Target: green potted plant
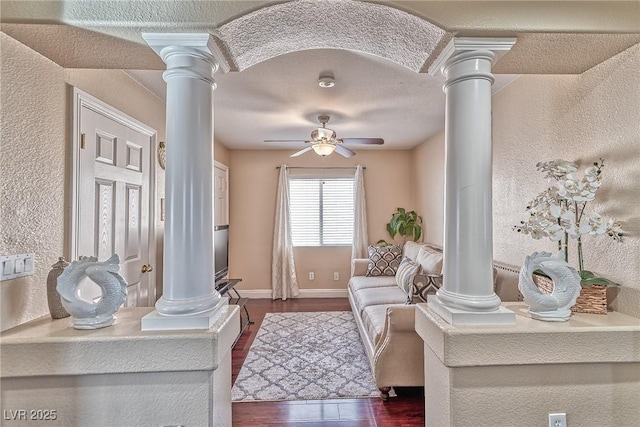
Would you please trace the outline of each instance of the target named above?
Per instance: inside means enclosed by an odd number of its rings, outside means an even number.
[[[390,221],[386,226],[388,232],[393,240],[397,234],[403,237],[403,243],[408,239],[415,241],[418,241],[422,235],[422,218],[414,211],[406,211],[406,209],[398,207],[396,213],[393,213]],[[389,245],[389,243],[382,239],[377,242],[378,245]]]

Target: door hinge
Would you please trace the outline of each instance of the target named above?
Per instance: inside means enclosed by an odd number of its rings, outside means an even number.
[[[85,149],[86,134],[85,133],[81,133],[81,140],[80,147],[81,149]]]

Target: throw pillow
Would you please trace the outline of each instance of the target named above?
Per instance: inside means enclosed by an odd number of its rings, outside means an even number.
[[[426,274],[420,273],[416,275],[414,280],[413,295],[418,297],[421,301],[427,302],[427,296],[430,294],[435,294],[442,285],[443,279],[443,275]],[[494,291],[497,292],[496,286],[497,282],[497,277],[498,271],[494,266],[493,271],[493,277]],[[523,301],[520,293],[518,301]]]
[[[418,274],[414,281],[414,286],[413,295],[417,297],[424,302],[427,302],[427,296],[430,294],[435,294],[442,285],[442,275],[430,275]]]
[[[366,276],[394,276],[400,263],[402,252],[401,246],[396,245],[389,246],[368,246],[369,262]]]
[[[397,285],[402,289],[407,296],[407,303],[409,304],[412,302],[414,286],[414,280],[420,268],[418,264],[411,260],[407,257],[404,257],[400,264],[398,268],[395,276]]]
[[[424,247],[419,250],[416,261],[422,268],[425,275],[442,275],[443,253],[439,251],[428,249]]]
[[[428,294],[435,294],[442,284],[442,275],[443,255],[442,251],[428,247],[423,247],[419,252],[416,260],[422,269],[422,274],[418,275],[414,283],[414,295],[426,302]]]

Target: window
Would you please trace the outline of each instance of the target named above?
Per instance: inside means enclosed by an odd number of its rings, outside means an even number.
[[[314,178],[292,178],[290,180],[290,204],[292,235],[293,246],[351,246],[353,238],[354,208],[354,181],[353,177],[345,178],[330,178],[326,179]]]

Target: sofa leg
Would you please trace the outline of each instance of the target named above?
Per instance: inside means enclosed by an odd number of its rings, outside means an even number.
[[[380,387],[379,390],[380,392],[380,396],[383,401],[387,401],[389,397],[389,393],[391,389],[391,387]]]

